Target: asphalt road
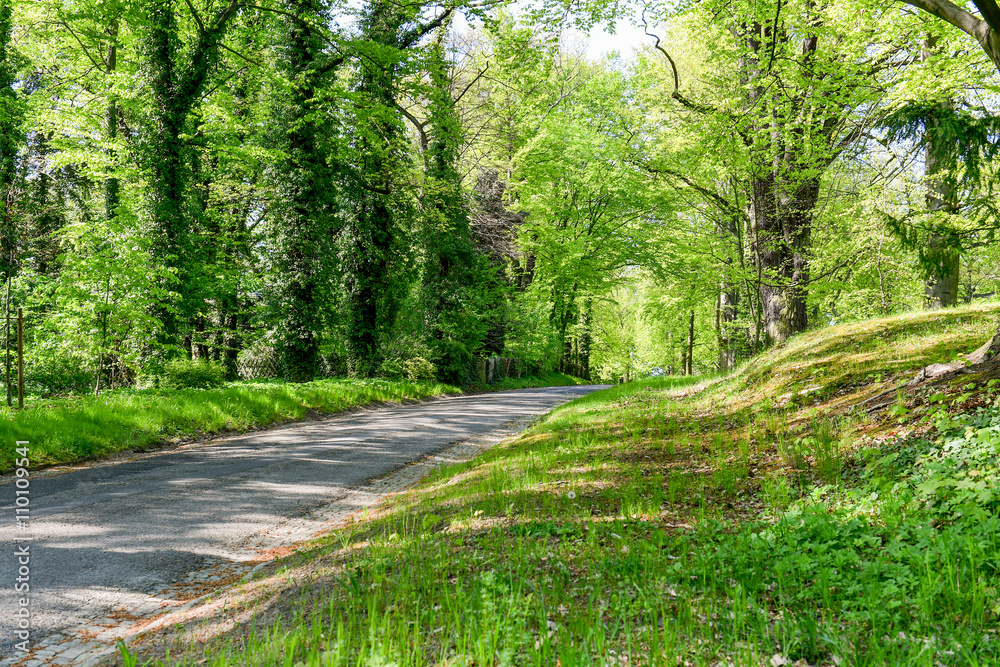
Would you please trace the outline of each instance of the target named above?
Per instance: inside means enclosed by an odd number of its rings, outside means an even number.
[[[16,523],[13,478],[0,483],[0,659],[14,655],[17,563],[15,538],[30,536],[30,587],[32,644],[53,633],[64,633],[154,601],[164,589],[211,564],[250,560],[253,539],[344,496],[349,490],[457,442],[492,432],[517,419],[540,414],[601,387],[557,387],[455,397],[419,404],[390,407],[260,432],[129,461],[94,465],[57,474],[33,475],[30,484],[30,530],[21,530]]]

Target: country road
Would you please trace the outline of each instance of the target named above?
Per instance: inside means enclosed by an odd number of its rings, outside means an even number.
[[[256,564],[325,529],[380,498],[375,481],[392,473],[397,486],[415,481],[405,477],[406,466],[464,440],[508,434],[532,418],[600,386],[532,389],[447,398],[424,403],[380,408],[223,439],[132,459],[35,474],[30,479],[30,518],[28,531],[15,524],[13,477],[0,479],[0,664],[80,664],[98,647],[113,646],[114,637],[220,585],[240,578]],[[16,612],[20,595],[13,591],[18,572],[15,538],[30,536],[31,656],[16,651]]]

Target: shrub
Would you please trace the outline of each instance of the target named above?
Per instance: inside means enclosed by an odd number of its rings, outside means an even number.
[[[398,379],[406,379],[412,382],[424,380],[432,380],[436,379],[437,369],[435,365],[423,357],[417,356],[408,358],[392,357],[386,359],[380,367],[379,374],[389,378]]]
[[[26,358],[25,377],[26,391],[44,396],[61,395],[76,393],[88,393],[92,391],[95,380],[95,372],[92,364],[79,357],[47,354],[34,358]],[[12,381],[16,381],[16,356],[12,354],[11,372]],[[0,367],[0,376],[4,373]]]
[[[220,386],[225,383],[226,371],[223,364],[205,359],[195,360],[178,359],[168,362],[164,367],[162,373],[157,376],[157,381],[153,384],[161,388],[210,388]]]
[[[434,364],[422,357],[414,357],[403,362],[402,365],[407,379],[414,382],[423,380],[430,381],[436,378],[437,369]]]
[[[475,380],[474,375],[475,358],[463,343],[451,340],[445,339],[434,342],[435,361],[437,368],[437,377],[440,381],[455,385],[469,385]]]

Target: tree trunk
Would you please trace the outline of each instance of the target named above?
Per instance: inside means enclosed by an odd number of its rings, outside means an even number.
[[[587,380],[591,380],[591,372],[590,361],[592,342],[592,299],[588,298],[585,304],[582,320],[582,332],[580,340],[580,363],[582,370],[582,377]]]
[[[395,103],[398,64],[385,54],[386,61],[370,58],[362,59],[357,93],[366,101],[369,114],[358,118],[357,136],[359,169],[351,196],[355,203],[355,212],[348,225],[351,248],[347,269],[349,300],[347,331],[348,364],[350,373],[357,377],[368,377],[377,374],[382,362],[382,337],[394,325],[402,296],[393,256],[400,230],[400,220],[411,213],[400,209],[406,205],[394,194],[396,175],[399,171],[399,149],[402,133]],[[388,47],[387,53],[399,47],[400,31],[406,19],[400,6],[380,0],[369,4],[361,21],[365,38],[376,44]]]
[[[939,120],[933,117],[926,119],[925,154],[925,197],[927,208],[931,215],[953,213],[957,211],[955,187],[952,180],[942,174],[955,165],[949,155],[950,148],[943,139],[935,142],[935,136],[941,134],[938,130]],[[949,247],[947,237],[934,233],[928,241],[929,258],[933,261],[926,277],[925,290],[925,306],[930,309],[957,306],[958,296],[960,259],[959,252]],[[936,54],[937,36],[928,36],[922,47],[922,60],[928,60]],[[940,105],[941,110],[951,110],[954,106],[954,100],[946,99]]]
[[[695,314],[693,309],[690,314],[689,321],[686,356],[685,367],[685,374],[689,376],[693,375],[693,357],[695,337]]]
[[[154,128],[145,155],[146,166],[151,173],[150,194],[153,235],[151,250],[154,260],[172,272],[173,278],[164,287],[176,294],[171,300],[152,307],[152,313],[162,324],[157,341],[162,345],[175,344],[181,322],[188,321],[195,302],[193,291],[196,287],[190,276],[192,249],[190,240],[191,222],[186,199],[188,179],[186,124],[192,109],[200,102],[205,83],[217,60],[219,44],[240,4],[234,0],[201,28],[189,48],[184,48],[173,2],[169,0],[144,0],[145,37],[142,48],[153,101]]]
[[[818,199],[820,185],[818,177],[809,179],[788,196],[782,193],[771,172],[754,180],[752,189],[751,214],[754,236],[755,255],[762,271],[760,294],[765,335],[769,344],[783,344],[791,335],[806,330],[808,323],[806,303],[809,278],[808,252],[811,241],[812,214]]]
[[[115,162],[113,148],[108,151],[112,153],[110,161],[112,173],[105,180],[104,191],[105,216],[107,220],[113,219],[119,203],[120,182],[114,174]],[[118,130],[118,110],[117,101],[112,92],[108,99],[105,115],[105,131],[109,144],[113,145],[117,138]],[[109,37],[111,41],[108,47],[106,63],[106,72],[109,78],[113,75],[117,68],[117,50],[118,22],[116,17],[109,26]],[[113,88],[113,82],[109,82],[109,88]]]
[[[736,320],[739,295],[734,286],[725,281],[721,284],[716,306],[716,329],[719,351],[718,368],[720,372],[725,372],[734,367],[737,360],[737,350],[732,323]]]
[[[333,204],[336,194],[326,153],[323,149],[321,124],[325,115],[316,112],[315,99],[317,92],[317,59],[322,53],[323,44],[310,25],[322,16],[322,4],[316,0],[284,0],[285,45],[280,64],[286,78],[293,83],[286,99],[279,103],[284,126],[285,160],[278,178],[281,201],[275,208],[275,242],[280,273],[278,284],[280,317],[279,358],[283,375],[290,381],[298,382],[312,380],[320,366],[320,348],[325,312],[322,296],[329,272],[329,259],[334,255],[329,243],[333,227]]]

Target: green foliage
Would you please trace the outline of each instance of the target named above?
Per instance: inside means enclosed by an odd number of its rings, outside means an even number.
[[[777,322],[799,328],[902,312],[922,302],[919,258],[962,237],[962,293],[968,300],[996,291],[998,255],[992,249],[996,131],[990,78],[940,28],[876,5],[785,3],[706,3],[648,7],[645,15],[677,69],[657,50],[639,53],[632,62],[590,59],[556,39],[557,26],[523,23],[492,5],[460,3],[446,13],[379,0],[346,9],[322,0],[288,0],[261,6],[217,0],[194,3],[105,0],[4,2],[0,5],[0,179],[5,190],[0,262],[13,276],[11,306],[28,312],[29,387],[43,394],[129,386],[178,355],[212,359],[233,378],[261,340],[269,351],[259,372],[298,381],[337,373],[426,377],[427,366],[403,368],[408,359],[424,359],[444,381],[473,382],[472,357],[511,356],[541,373],[554,368],[615,380],[682,370],[689,318],[694,315],[693,367],[699,374],[730,367],[760,350]],[[907,161],[924,137],[958,164],[940,173],[960,184],[966,208],[942,213],[906,244],[889,233],[894,221],[909,224],[924,206],[925,188]],[[954,58],[916,58],[912,36],[918,28]],[[567,19],[586,25],[627,8],[596,4]],[[463,10],[484,19],[481,29],[464,34],[451,19]],[[420,340],[421,349],[399,354],[393,340]],[[546,1],[540,15],[566,12]]]
[[[988,173],[983,173],[989,164],[1000,152],[1000,116],[980,116],[974,112],[931,100],[912,100],[885,116],[880,125],[887,130],[887,140],[894,141],[904,140],[922,148],[933,146],[947,178],[957,185],[957,177],[961,175],[968,183],[978,185]],[[964,167],[960,173],[954,170],[959,166]]]
[[[29,355],[25,367],[25,383],[27,392],[45,397],[72,394],[83,394],[93,391],[95,376],[95,371],[91,360],[78,356],[71,356],[66,354],[48,352],[46,353]]]
[[[225,383],[226,377],[226,368],[220,363],[205,359],[192,360],[186,359],[174,359],[165,364],[161,373],[151,377],[148,382],[142,382],[151,387],[166,389],[185,389],[189,388],[204,389],[218,387]]]
[[[390,378],[403,378],[413,382],[434,380],[437,376],[437,368],[433,363],[420,356],[402,359],[395,357],[390,357],[384,360],[380,368],[380,374]]]

